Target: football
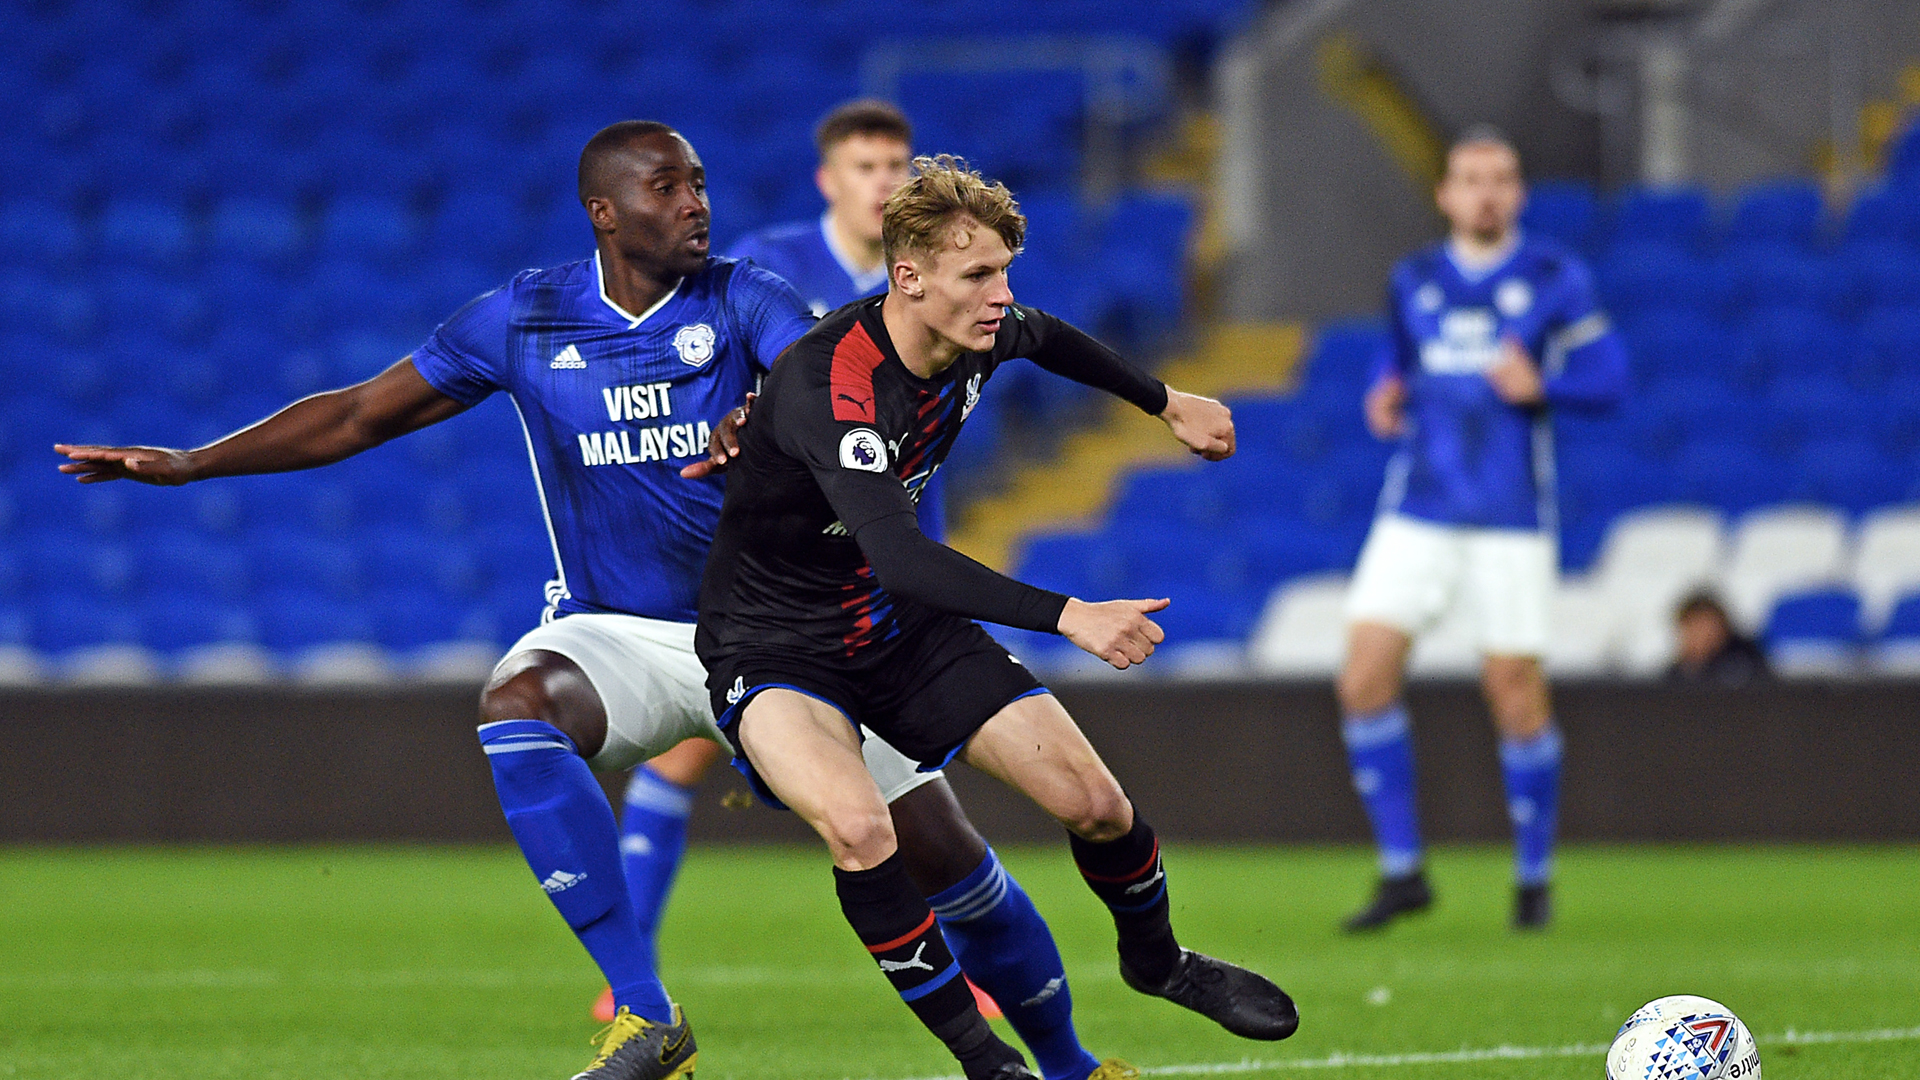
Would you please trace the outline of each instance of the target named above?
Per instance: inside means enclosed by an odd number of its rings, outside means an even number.
[[[1728,1008],[1712,1000],[1690,994],[1660,998],[1636,1010],[1620,1028],[1605,1058],[1607,1080],[1759,1080],[1762,1074],[1757,1046],[1749,1030]]]

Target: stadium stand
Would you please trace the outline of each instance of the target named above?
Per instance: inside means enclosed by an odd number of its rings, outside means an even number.
[[[687,130],[712,170],[718,245],[767,222],[815,214],[808,127],[832,103],[862,91],[860,26],[884,23],[919,41],[973,36],[961,5],[897,6],[838,0],[827,18],[767,0],[571,5],[566,20],[502,5],[467,5],[458,19],[424,0],[365,7],[312,0],[260,7],[185,0],[160,15],[114,11],[127,47],[106,63],[91,43],[98,5],[36,5],[14,21],[0,52],[19,120],[0,131],[9,169],[0,175],[0,562],[0,680],[465,677],[536,617],[551,564],[511,407],[495,400],[448,424],[313,476],[249,478],[178,492],[77,488],[51,471],[54,440],[198,444],[310,392],[372,374],[420,342],[438,318],[521,267],[579,258],[588,243],[569,178],[580,143],[605,121],[654,114]],[[1832,632],[1788,594],[1836,585],[1852,591],[1858,635],[1842,668],[1920,669],[1920,415],[1920,125],[1889,145],[1887,177],[1840,206],[1805,179],[1770,181],[1718,200],[1693,187],[1602,194],[1578,181],[1536,184],[1524,223],[1588,255],[1635,358],[1636,390],[1620,415],[1559,424],[1564,619],[1550,659],[1559,672],[1653,674],[1668,659],[1672,601],[1701,582],[1725,588],[1744,626],[1792,642]],[[1365,435],[1357,409],[1382,329],[1362,318],[1319,328],[1292,393],[1234,397],[1242,453],[1219,468],[1153,465],[1072,503],[1094,514],[1073,531],[1015,542],[1009,566],[1030,580],[1079,593],[1172,595],[1167,629],[1194,648],[1179,669],[1321,676],[1339,657],[1338,589],[1369,522],[1388,451]],[[1040,66],[1012,72],[903,71],[896,85],[927,150],[957,151],[1016,183],[1033,225],[1016,292],[1146,355],[1189,318],[1182,275],[1197,209],[1183,194],[1133,189],[1090,203],[1079,188],[1087,116],[1085,72]],[[1257,8],[1242,0],[1181,0],[1160,5],[1036,4],[1026,31],[1066,39],[1115,34],[1175,54],[1211,49]],[[1066,429],[1087,413],[1086,395],[1012,365],[952,464],[962,472],[992,463],[995,428]],[[972,104],[985,87],[1022,101],[985,124]],[[1416,659],[1430,673],[1459,665],[1443,632]],[[1018,648],[1042,663],[1062,657],[1057,639],[1020,637]],[[1232,394],[1250,384],[1235,377],[1182,384]],[[1266,362],[1282,350],[1265,341],[1244,350]],[[1132,102],[1150,120],[1171,101]]]
[[[1628,190],[1609,200],[1578,182],[1537,184],[1525,216],[1527,227],[1553,236],[1595,259],[1604,293],[1634,355],[1636,389],[1615,417],[1560,419],[1557,442],[1564,578],[1549,663],[1562,674],[1656,676],[1672,658],[1672,606],[1691,588],[1709,585],[1723,592],[1741,626],[1790,652],[1786,674],[1823,675],[1920,669],[1920,605],[1899,607],[1920,580],[1920,378],[1920,124],[1902,137],[1889,176],[1844,207],[1825,205],[1819,187],[1797,178],[1755,185],[1718,206],[1700,189]],[[1246,644],[1248,670],[1273,675],[1325,677],[1340,658],[1339,590],[1373,509],[1384,453],[1360,428],[1359,405],[1372,355],[1385,344],[1383,328],[1363,320],[1322,327],[1291,395],[1233,400],[1243,455],[1256,455],[1264,485],[1228,470],[1137,472],[1121,481],[1122,496],[1081,537],[1123,568],[1136,515],[1194,515],[1195,500],[1213,516],[1208,549],[1245,545],[1247,533],[1317,535],[1320,545],[1299,544]],[[1471,667],[1442,626],[1415,651],[1415,670],[1448,675]],[[1157,595],[1146,580],[1121,579],[1112,594]],[[1015,566],[1047,582],[1048,567],[1024,557]],[[1189,615],[1188,626],[1232,626]]]
[[[423,340],[437,320],[522,267],[579,259],[591,246],[571,178],[581,144],[607,121],[653,115],[687,132],[711,170],[716,249],[765,224],[819,214],[810,128],[832,105],[862,92],[870,26],[888,26],[883,43],[975,40],[979,29],[965,5],[899,6],[838,0],[829,13],[761,0],[566,5],[536,12],[507,5],[351,4],[314,0],[259,6],[188,0],[136,12],[77,2],[22,9],[0,46],[13,119],[0,130],[8,167],[0,179],[0,474],[0,681],[356,681],[409,677],[469,679],[537,618],[552,565],[511,406],[495,400],[437,429],[313,475],[240,479],[182,492],[79,488],[53,472],[52,441],[198,445],[303,395],[376,373]],[[1093,87],[1075,66],[1018,61],[966,72],[904,68],[894,85],[927,150],[959,153],[1015,186],[1034,218],[1033,252],[1016,279],[1023,296],[1146,356],[1186,315],[1181,275],[1196,211],[1186,193],[1125,189],[1090,198],[1081,177]],[[1247,0],[1180,0],[1143,11],[1082,2],[1038,5],[1021,29],[1059,56],[1095,39],[1167,59],[1205,55],[1258,8]],[[995,428],[1057,429],[1088,406],[1080,389],[1010,369],[951,467],[982,469],[995,458]],[[1243,635],[1273,573],[1254,576],[1228,558],[1192,632]],[[1172,87],[1147,82],[1128,88],[1129,139],[1171,113]],[[1023,107],[980,111],[979,100],[1013,93]],[[96,27],[110,18],[121,46],[97,48]]]

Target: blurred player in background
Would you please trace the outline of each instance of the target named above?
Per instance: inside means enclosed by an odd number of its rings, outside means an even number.
[[[1352,772],[1379,846],[1381,877],[1372,903],[1345,923],[1351,931],[1372,930],[1432,904],[1417,821],[1414,760],[1402,679],[1412,641],[1457,603],[1467,605],[1483,657],[1482,687],[1500,737],[1500,757],[1516,842],[1515,927],[1533,930],[1547,925],[1561,750],[1540,658],[1546,647],[1558,563],[1550,421],[1552,408],[1605,410],[1623,394],[1628,369],[1624,349],[1597,303],[1589,272],[1577,258],[1552,243],[1521,235],[1517,224],[1525,195],[1518,152],[1499,131],[1482,127],[1471,130],[1451,146],[1436,202],[1451,226],[1449,239],[1398,263],[1387,291],[1392,346],[1365,399],[1366,422],[1377,437],[1400,443],[1381,494],[1381,509],[1359,558],[1347,605],[1350,639],[1337,687]]]
[[[698,586],[724,494],[708,455],[709,435],[785,347],[813,325],[812,316],[784,281],[748,263],[709,258],[705,168],[688,142],[665,124],[629,120],[594,135],[581,154],[578,191],[596,234],[593,259],[526,273],[463,307],[417,351],[366,383],[309,397],[238,433],[192,452],[138,447],[59,446],[83,484],[122,478],[160,485],[324,466],[459,413],[497,391],[508,393],[522,418],[558,568],[541,625],[513,645],[482,691],[480,736],[509,825],[539,883],[608,980],[618,1009],[583,1080],[659,1080],[693,1070],[696,1042],[657,974],[653,926],[635,915],[659,911],[658,898],[636,897],[623,872],[614,816],[591,771],[624,769],[693,737],[719,740],[693,643]],[[943,779],[872,740],[866,749],[891,796],[910,803],[899,824],[916,881],[929,881],[978,980],[1014,1001],[1033,999],[1017,1025],[1051,1080],[1084,1080],[1098,1064],[1075,1038],[1062,965],[1045,922],[963,817]],[[646,810],[684,815],[684,792],[644,788]]]
[[[773,369],[741,441],[701,593],[697,644],[715,711],[743,769],[763,795],[789,805],[827,842],[842,912],[893,988],[973,1080],[1015,1080],[1028,1074],[1018,1054],[987,1026],[961,980],[938,921],[903,867],[880,790],[861,762],[863,732],[871,730],[930,771],[957,756],[1028,794],[1067,828],[1076,865],[1116,921],[1122,978],[1135,990],[1176,1001],[1249,1038],[1284,1039],[1298,1024],[1291,999],[1260,975],[1179,947],[1171,927],[1169,896],[1154,834],[1057,700],[973,619],[1062,635],[1120,669],[1147,658],[1162,634],[1147,616],[1166,600],[1085,602],[1014,581],[923,535],[914,498],[944,459],[995,368],[1016,357],[1120,397],[1164,422],[1194,452],[1219,461],[1234,450],[1231,416],[1221,403],[1171,390],[1066,322],[1014,303],[1007,275],[1026,224],[1009,192],[950,159],[918,159],[915,176],[888,200],[883,218],[889,291],[836,310],[790,349]]]

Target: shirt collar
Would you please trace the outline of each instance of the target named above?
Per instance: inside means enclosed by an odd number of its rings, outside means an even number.
[[[1464,254],[1456,242],[1451,237],[1445,242],[1444,249],[1447,258],[1463,280],[1471,283],[1483,280],[1491,276],[1510,261],[1521,245],[1522,240],[1521,231],[1517,228],[1511,232],[1506,242],[1488,257],[1475,259]]]
[[[860,293],[865,294],[878,289],[887,279],[885,262],[871,271],[863,271],[855,264],[850,255],[839,246],[830,227],[831,209],[822,214],[820,221],[821,234],[826,247],[836,262],[848,276]]]
[[[646,310],[637,316],[628,312],[611,299],[606,289],[604,273],[599,253],[597,249],[594,254],[594,269],[600,298],[606,306],[628,322],[628,329],[636,328],[661,309],[675,296],[684,279],[677,279],[673,286],[657,301]]]

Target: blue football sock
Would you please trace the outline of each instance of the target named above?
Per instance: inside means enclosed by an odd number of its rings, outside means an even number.
[[[1027,895],[990,848],[981,864],[962,881],[928,899],[952,951],[967,976],[999,1004],[1005,1016],[1027,1046],[1046,1080],[1084,1080],[1099,1063],[1080,1043],[1073,1027],[1071,996],[1060,956],[1049,928]]]
[[[657,954],[658,928],[685,849],[688,819],[692,808],[692,791],[664,778],[644,764],[633,771],[626,790],[622,812],[620,848],[622,864],[634,913],[643,938],[648,944],[650,963]]]
[[[671,1003],[655,969],[649,942],[639,932],[621,868],[616,824],[606,797],[570,739],[557,728],[538,720],[511,720],[481,725],[479,732],[507,821],[539,884],[595,961],[612,989],[616,1003],[647,1019],[671,1023]]]
[[[1542,885],[1551,878],[1553,849],[1557,824],[1557,796],[1563,740],[1552,722],[1528,740],[1501,739],[1500,757],[1516,844],[1515,862],[1516,878],[1520,885]]]
[[[1342,735],[1348,749],[1354,786],[1360,795],[1369,818],[1378,848],[1381,874],[1386,877],[1403,877],[1423,868],[1423,851],[1418,828],[1414,760],[1408,718],[1404,704],[1397,702],[1375,713],[1348,715],[1342,723]]]

